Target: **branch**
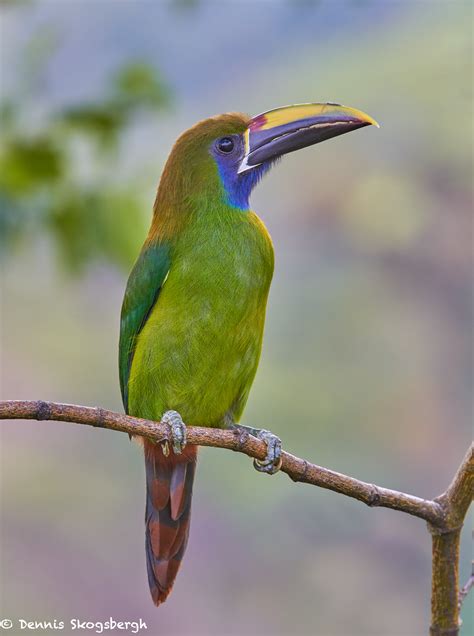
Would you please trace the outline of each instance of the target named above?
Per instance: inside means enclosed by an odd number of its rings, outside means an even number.
[[[436,501],[443,507],[445,516],[444,528],[433,524],[428,524],[432,535],[432,594],[431,599],[432,615],[431,636],[456,636],[459,632],[460,621],[459,613],[462,600],[469,591],[468,587],[463,597],[459,589],[459,558],[461,529],[468,509],[472,501],[474,488],[474,445],[471,445],[449,487]]]
[[[474,477],[474,445],[471,445],[452,482],[444,493],[432,500],[427,500],[411,495],[370,484],[314,464],[283,451],[281,470],[296,482],[302,482],[331,490],[358,500],[372,507],[386,507],[418,517],[426,521],[433,536],[432,623],[430,632],[432,636],[456,636],[459,632],[459,602],[467,593],[468,587],[459,592],[458,573],[460,532],[473,495]],[[169,425],[161,423],[120,414],[103,409],[40,401],[0,401],[0,419],[24,419],[65,421],[118,431],[148,438],[156,442],[169,441]],[[266,446],[264,442],[245,432],[202,427],[189,426],[187,430],[188,444],[225,448],[246,454],[250,457],[262,460],[266,454]]]
[[[281,471],[287,474],[293,481],[306,483],[334,491],[356,499],[372,507],[384,507],[398,510],[423,519],[442,531],[447,529],[447,509],[459,500],[465,508],[466,499],[459,494],[464,491],[464,476],[465,468],[459,471],[449,489],[437,500],[425,500],[411,495],[377,486],[316,465],[283,451]],[[169,440],[169,427],[165,424],[113,412],[104,409],[40,401],[0,401],[0,419],[25,419],[65,421],[118,431],[149,438],[156,442]],[[243,453],[251,457],[262,460],[266,454],[266,447],[264,442],[247,433],[204,427],[189,426],[187,430],[188,443],[198,445],[224,448]]]

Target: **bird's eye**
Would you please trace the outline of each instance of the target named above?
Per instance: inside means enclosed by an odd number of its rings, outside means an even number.
[[[220,152],[227,154],[232,152],[234,148],[234,142],[231,138],[227,137],[223,137],[217,141],[217,147]]]

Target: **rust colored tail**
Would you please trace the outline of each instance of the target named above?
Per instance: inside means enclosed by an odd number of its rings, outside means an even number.
[[[151,594],[154,602],[157,606],[166,600],[171,590],[182,560],[187,543],[189,533],[192,490],[196,464],[197,446],[187,446],[181,455],[175,455],[171,449],[168,457],[164,456],[161,445],[144,440],[147,494],[145,519],[146,525],[146,553],[148,577]]]

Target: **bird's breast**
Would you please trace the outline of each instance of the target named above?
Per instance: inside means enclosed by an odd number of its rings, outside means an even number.
[[[246,215],[235,212],[242,217],[209,229],[206,233],[190,233],[179,242],[172,254],[170,271],[152,311],[139,337],[132,366],[132,383],[130,394],[133,401],[133,384],[140,383],[139,399],[143,399],[143,385],[148,385],[145,391],[153,405],[154,413],[146,416],[160,416],[155,411],[172,408],[181,412],[184,419],[194,424],[217,425],[243,394],[247,395],[257,367],[261,348],[267,298],[273,271],[273,250],[270,238],[262,222],[252,213]]]

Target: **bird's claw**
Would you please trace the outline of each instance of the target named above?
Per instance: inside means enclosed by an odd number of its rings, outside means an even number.
[[[254,459],[253,463],[254,467],[257,471],[266,473],[272,475],[279,471],[282,465],[281,450],[281,439],[269,431],[263,429],[257,432],[257,437],[265,442],[267,447],[267,451],[266,458],[263,460]]]
[[[169,425],[170,430],[171,444],[175,454],[181,454],[186,444],[186,427],[179,413],[173,410],[169,410],[164,413],[161,419],[162,422]]]

